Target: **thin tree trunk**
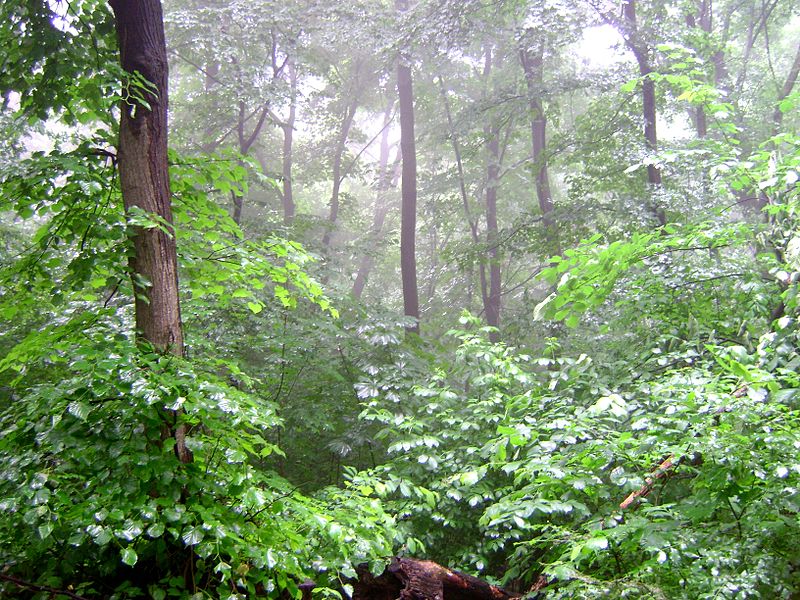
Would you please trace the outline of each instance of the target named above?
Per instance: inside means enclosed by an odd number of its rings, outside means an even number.
[[[658,143],[656,124],[656,104],[655,83],[649,76],[653,71],[649,61],[650,48],[641,38],[637,21],[635,0],[623,0],[624,33],[625,43],[635,56],[642,81],[642,107],[644,123],[644,133],[645,145],[651,155],[657,153]],[[656,165],[648,164],[647,169],[648,183],[652,191],[660,187],[662,183],[661,173]],[[666,216],[664,210],[654,205],[651,209],[661,226],[666,225]]]
[[[407,64],[405,57],[400,56],[398,61],[397,70],[397,83],[399,102],[402,162],[401,240],[400,247],[401,274],[403,294],[404,314],[416,320],[414,325],[407,328],[408,332],[419,333],[419,304],[416,267],[416,230],[417,176],[414,122],[413,85],[410,65]],[[400,14],[408,10],[408,0],[396,0],[396,8]]]
[[[553,211],[554,207],[549,179],[546,151],[546,130],[547,122],[540,96],[543,84],[543,74],[544,43],[540,43],[534,55],[526,48],[520,48],[520,59],[524,71],[527,87],[531,120],[532,157],[535,174],[536,188],[538,203],[542,215],[548,241],[556,253],[560,253],[557,228],[553,219]]]
[[[461,152],[447,96],[446,88],[441,75],[439,75],[440,89],[448,125],[449,133],[455,156],[458,176],[459,188],[465,217],[469,227],[474,246],[478,247],[481,243],[477,220],[471,215]],[[489,293],[485,262],[479,261],[479,278],[481,297],[484,310],[488,303]],[[472,303],[472,270],[470,267],[468,277],[470,284],[468,291],[468,302],[467,307],[469,311]]]
[[[485,307],[486,321],[490,327],[500,328],[501,298],[501,266],[499,258],[497,208],[497,189],[499,182],[499,162],[500,158],[499,145],[499,126],[485,127],[485,133],[488,137],[487,150],[488,157],[486,193],[485,191],[487,235],[486,239],[488,248],[487,253],[489,268],[489,292]],[[490,340],[494,342],[498,341],[499,335],[494,331],[490,336]]]
[[[290,81],[290,96],[289,113],[287,121],[281,125],[284,137],[283,144],[282,169],[283,184],[282,201],[284,213],[284,223],[289,224],[293,221],[296,209],[293,196],[292,179],[293,151],[293,135],[296,118],[298,83],[297,73],[291,61],[287,64]]]
[[[342,160],[350,130],[352,126],[357,106],[357,97],[354,95],[351,101],[346,107],[342,119],[339,139],[334,151],[332,169],[332,190],[329,216],[328,220],[330,224],[323,237],[323,243],[326,247],[330,245],[333,229],[337,223],[340,204],[340,189],[343,178],[342,171]]]
[[[707,137],[707,117],[703,104],[690,108],[690,115],[696,131],[698,138],[703,139]],[[694,13],[688,13],[686,16],[686,22],[688,27],[694,29],[698,27],[697,20]],[[710,28],[710,20],[706,21],[704,17],[704,11],[707,10],[707,5],[705,0],[703,0],[698,8],[700,23],[708,22]]]
[[[501,266],[499,261],[497,207],[497,188],[499,184],[500,162],[500,127],[496,124],[486,124],[484,128],[484,134],[487,140],[487,177],[485,195],[485,202],[487,233],[486,237],[487,247],[487,260],[489,267],[489,280],[488,293],[485,304],[485,314],[487,325],[499,329],[500,323],[501,299]],[[484,72],[484,77],[487,81],[493,67],[492,46],[487,44],[485,57]],[[497,342],[499,338],[498,332],[491,332],[490,341]]]
[[[794,60],[792,65],[782,88],[779,92],[775,108],[773,114],[774,134],[778,133],[783,121],[783,114],[778,105],[791,94],[794,87],[800,74],[800,44],[798,46]]]
[[[783,113],[780,109],[780,104],[792,91],[800,74],[800,45],[798,45],[796,55],[783,86],[779,89],[772,117],[772,136],[777,135],[780,131],[783,120]],[[768,215],[763,213],[763,209],[769,204],[770,200],[767,194],[764,190],[759,190],[754,199],[744,204],[752,206],[758,214],[762,214],[764,219],[768,220]]]
[[[237,136],[239,148],[239,153],[244,156],[248,154],[263,128],[270,111],[268,103],[265,103],[257,110],[260,114],[252,131],[247,135],[245,131],[245,124],[249,118],[246,114],[246,107],[244,101],[240,101],[238,107]],[[243,208],[243,196],[231,190],[233,209],[232,218],[237,225],[241,225],[242,212]]]
[[[151,109],[135,102],[122,104],[118,153],[118,162],[123,202],[126,212],[139,211],[157,216],[171,227],[172,219],[167,154],[168,71],[161,4],[159,0],[141,0],[137,2],[109,0],[114,13],[122,67],[129,73],[138,72],[156,87],[152,92],[142,91]],[[133,253],[130,259],[130,268],[135,297],[135,316],[138,339],[153,346],[157,351],[183,356],[184,349],[178,290],[178,275],[175,237],[157,227],[134,227],[132,236]],[[181,425],[168,433],[175,438],[175,451],[181,462],[191,462],[192,456],[185,443],[186,427]]]
[[[390,173],[388,164],[390,151],[389,138],[389,127],[392,111],[394,107],[394,101],[390,101],[384,113],[384,127],[381,136],[376,199],[373,221],[369,236],[371,241],[376,241],[382,230],[389,206],[386,196],[388,190],[392,187],[394,178]],[[353,286],[352,293],[355,298],[360,299],[363,293],[369,273],[374,265],[374,261],[370,253],[365,253],[361,260]],[[401,153],[398,148],[395,164],[399,164]]]

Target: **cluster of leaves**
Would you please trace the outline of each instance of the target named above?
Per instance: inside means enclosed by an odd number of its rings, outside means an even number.
[[[623,597],[645,595],[668,598],[757,597],[788,594],[799,585],[794,541],[799,533],[800,411],[798,406],[797,249],[797,192],[791,173],[797,172],[797,145],[784,134],[746,164],[736,163],[734,181],[747,176],[772,198],[770,228],[707,222],[667,228],[603,245],[598,235],[553,261],[543,275],[556,289],[537,312],[576,327],[581,317],[590,328],[599,313],[615,321],[598,327],[601,336],[627,327],[624,349],[593,346],[598,362],[589,353],[570,359],[552,339],[545,349],[528,354],[488,341],[488,331],[469,315],[461,318],[466,330],[450,332],[461,342],[454,361],[421,384],[407,381],[414,393],[400,402],[374,384],[363,415],[382,424],[391,460],[384,467],[355,477],[362,484],[368,482],[392,504],[411,546],[421,542],[432,556],[528,585],[545,575],[547,597]],[[749,249],[762,239],[771,242],[755,262]]]
[[[24,578],[64,589],[69,585],[87,596],[110,593],[116,587],[117,597],[131,597],[144,591],[157,598],[207,590],[222,598],[283,589],[298,597],[297,582],[315,571],[347,572],[355,563],[391,553],[391,519],[376,502],[354,489],[330,491],[319,501],[304,496],[283,479],[263,467],[266,457],[281,451],[268,440],[268,432],[280,424],[273,404],[237,390],[197,365],[171,356],[147,353],[122,334],[112,312],[106,310],[88,330],[48,355],[43,365],[57,377],[43,382],[40,373],[22,379],[0,416],[3,427],[0,455],[5,466],[0,481],[0,508],[4,516],[0,530],[0,560]],[[189,426],[187,444],[195,456],[192,464],[180,465],[173,454],[174,439],[163,434],[177,425],[176,419]],[[138,592],[130,582],[139,581]]]
[[[548,597],[600,597],[651,594],[661,597],[711,598],[723,592],[754,596],[792,591],[798,584],[791,545],[798,533],[800,413],[796,404],[797,380],[793,365],[798,359],[794,320],[784,319],[750,351],[740,345],[706,346],[700,354],[689,343],[671,354],[684,354],[681,365],[663,370],[663,348],[652,348],[643,356],[648,377],[612,378],[586,354],[574,359],[558,355],[556,346],[538,360],[486,340],[486,331],[454,332],[462,342],[457,355],[462,385],[450,385],[459,377],[441,377],[415,389],[414,400],[401,405],[372,400],[366,414],[385,423],[385,434],[392,438],[390,466],[356,478],[364,486],[368,480],[409,523],[405,539],[412,552],[422,542],[431,555],[531,584],[541,573],[549,577]],[[647,492],[624,509],[619,506],[630,493]]]
[[[191,361],[147,351],[133,340],[131,283],[127,268],[130,227],[156,227],[178,238],[187,299],[184,306],[188,323],[242,304],[245,314],[254,315],[271,303],[268,292],[285,308],[293,308],[301,297],[334,316],[336,312],[303,267],[311,259],[299,244],[275,238],[265,242],[250,242],[211,197],[214,192],[240,189],[243,173],[236,160],[224,158],[192,162],[174,157],[175,227],[142,211],[123,213],[112,155],[96,136],[68,150],[40,153],[8,166],[2,181],[4,218],[30,230],[31,236],[0,272],[0,305],[5,324],[0,379],[2,398],[0,457],[4,466],[0,480],[0,563],[24,581],[86,595],[177,597],[194,594],[233,598],[259,593],[301,595],[296,584],[311,574],[322,584],[353,572],[353,564],[370,561],[376,571],[383,568],[379,558],[392,555],[393,521],[377,500],[354,487],[322,490],[312,499],[270,469],[273,455],[282,453],[272,441],[281,425],[274,402],[231,385],[231,375],[246,378],[235,363],[221,360],[199,343]],[[181,465],[174,455],[170,433],[181,424],[188,428],[187,444],[195,461]],[[17,590],[15,584],[5,583],[2,592]]]

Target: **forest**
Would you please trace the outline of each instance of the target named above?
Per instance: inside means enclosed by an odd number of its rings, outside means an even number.
[[[800,599],[800,136],[800,4],[784,0],[1,0],[0,22],[0,597],[33,600],[101,599],[462,600],[637,598],[674,599]]]

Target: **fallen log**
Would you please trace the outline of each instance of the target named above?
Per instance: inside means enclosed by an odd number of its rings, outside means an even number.
[[[374,577],[365,566],[357,570],[358,578],[353,587],[353,600],[509,600],[513,598],[520,598],[520,594],[512,593],[478,578],[442,566],[432,561],[409,558],[394,558],[381,575]]]

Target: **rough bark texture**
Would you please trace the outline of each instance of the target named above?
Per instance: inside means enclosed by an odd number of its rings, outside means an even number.
[[[434,562],[407,558],[396,558],[379,577],[373,577],[366,568],[359,568],[358,579],[354,586],[353,600],[506,600],[520,597],[519,594],[509,592],[475,577],[443,567]]]
[[[123,200],[126,211],[138,209],[172,224],[167,155],[167,62],[160,1],[154,0],[130,1],[110,0],[115,13],[122,65],[127,72],[138,72],[155,86],[155,94],[145,94],[152,111],[130,100],[123,107],[120,128],[118,159]],[[141,337],[161,350],[180,355],[184,352],[178,296],[177,258],[174,238],[156,227],[150,228],[135,228],[133,237],[134,253],[130,261],[136,295],[136,326]],[[142,277],[147,283],[142,286]]]
[[[171,230],[172,218],[167,156],[167,134],[168,70],[161,4],[159,0],[109,0],[115,15],[122,67],[129,73],[138,72],[154,86],[154,90],[143,93],[150,110],[131,97],[122,105],[118,154],[118,163],[123,201],[126,212],[141,211],[165,223]],[[135,296],[135,316],[138,340],[147,342],[160,351],[182,356],[184,351],[178,289],[177,256],[174,236],[158,227],[135,227],[132,233],[133,253],[130,259],[130,267]],[[168,433],[176,439],[175,451],[182,462],[189,462],[192,456],[185,444],[185,429],[181,426]]]
[[[403,293],[404,314],[417,320],[416,324],[407,330],[419,334],[419,305],[416,266],[416,231],[417,175],[414,121],[413,87],[410,67],[401,56],[397,68],[397,83],[399,102],[402,162],[401,205],[401,236],[400,250],[401,273]],[[402,13],[408,9],[407,0],[396,0],[396,9]]]

